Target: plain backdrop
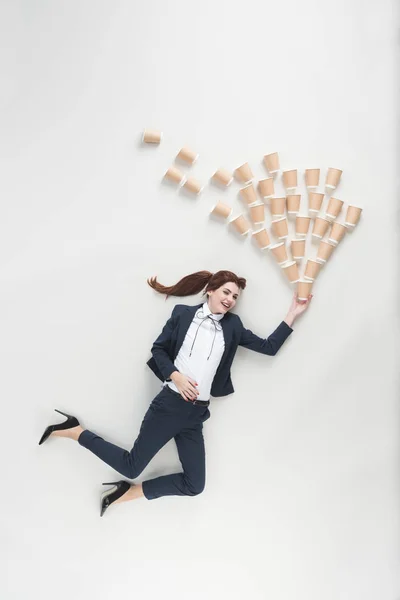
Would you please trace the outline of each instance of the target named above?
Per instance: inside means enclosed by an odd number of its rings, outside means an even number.
[[[399,600],[399,557],[398,297],[397,290],[398,216],[396,162],[396,17],[393,0],[368,3],[361,0],[260,2],[208,1],[2,0],[1,5],[0,347],[1,355],[1,536],[2,559],[1,596],[4,600],[132,597],[154,599]],[[274,330],[289,309],[292,290],[272,258],[208,213],[218,198],[232,204],[236,215],[243,209],[237,181],[224,191],[209,183],[218,166],[231,170],[249,160],[257,180],[267,176],[262,157],[278,150],[283,168],[299,168],[300,188],[305,203],[304,168],[320,167],[322,182],[328,166],[344,169],[337,197],[365,208],[356,230],[346,237],[316,280],[311,308],[294,324],[294,333],[275,358],[239,348],[232,370],[235,395],[211,400],[211,418],[204,426],[207,457],[207,486],[197,498],[168,497],[150,502],[145,499],[111,508],[99,519],[101,482],[121,479],[120,475],[73,441],[52,438],[39,448],[38,441],[46,425],[59,420],[54,407],[76,415],[84,426],[125,448],[131,448],[148,405],[162,385],[146,366],[151,346],[176,303],[197,304],[202,295],[182,299],[157,295],[145,281],[154,274],[167,286],[193,271],[228,269],[247,279],[247,287],[235,308],[246,326],[265,338]],[[205,190],[196,198],[164,183],[162,177],[183,144],[199,152],[197,164],[183,170],[201,180]],[[173,440],[160,451],[138,481],[181,469]],[[143,128],[162,128],[165,137],[159,147],[141,145]],[[317,246],[308,244],[310,257]]]

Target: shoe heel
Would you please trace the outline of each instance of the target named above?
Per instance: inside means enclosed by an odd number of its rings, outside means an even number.
[[[57,409],[53,409],[60,414],[61,414],[68,418],[72,418],[72,416]]]
[[[120,481],[116,481],[118,482],[114,482],[102,483],[102,485],[116,485],[120,483]]]

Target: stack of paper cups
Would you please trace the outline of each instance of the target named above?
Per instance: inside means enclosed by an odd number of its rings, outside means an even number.
[[[328,260],[336,246],[330,243],[325,241],[321,241],[319,245],[317,254],[316,261],[322,264],[325,264],[327,260]]]
[[[359,220],[363,209],[359,207],[353,205],[349,205],[347,211],[345,221],[345,225],[350,228],[349,229],[350,231],[355,227]]]
[[[250,183],[254,177],[254,176],[250,167],[248,163],[244,163],[244,164],[235,169],[235,174],[238,180],[245,183]]]
[[[275,219],[279,218],[284,216],[285,212],[286,197],[273,197],[270,201],[270,205],[272,217]]]
[[[246,235],[250,230],[250,225],[245,217],[241,214],[239,216],[235,217],[229,221],[230,225],[231,223],[240,235]]]
[[[293,215],[298,213],[300,208],[301,195],[299,194],[291,194],[286,197],[287,203],[287,211],[289,215]]]
[[[264,198],[268,199],[274,196],[274,179],[271,177],[266,179],[260,180],[258,184],[259,188],[260,195]]]
[[[169,168],[165,174],[165,178],[171,181],[180,185],[184,185],[183,184],[186,180],[186,178],[184,174],[178,169],[173,166]]]
[[[317,188],[319,184],[320,170],[319,168],[315,168],[313,169],[306,169],[305,172],[305,177],[306,185],[307,189],[315,189]]]
[[[216,171],[212,177],[213,180],[226,187],[230,185],[233,180],[233,178],[230,172],[224,169],[221,168]]]
[[[226,204],[222,202],[219,202],[215,205],[214,205],[210,212],[210,214],[214,214],[221,217],[225,218],[229,218],[232,214],[233,208]]]
[[[142,140],[144,143],[159,144],[160,144],[162,137],[162,132],[160,131],[155,130],[145,129],[143,135]]]
[[[279,219],[271,221],[271,225],[274,233],[281,241],[281,239],[285,239],[288,235],[288,223],[286,217],[284,217]]]
[[[342,240],[347,230],[347,225],[336,222],[333,222],[331,230],[329,236],[328,241],[333,244],[336,245]]]
[[[189,148],[187,147],[183,147],[179,152],[176,158],[183,162],[193,165],[196,161],[199,155]]]
[[[276,152],[264,156],[264,163],[269,173],[273,174],[277,173],[280,169],[279,157],[277,152]]]
[[[324,194],[315,192],[310,192],[308,196],[309,209],[308,209],[311,214],[314,215],[320,211],[323,202]]]
[[[285,187],[288,192],[294,194],[297,187],[297,171],[298,170],[294,169],[293,170],[283,171],[282,175],[283,181],[283,183]]]
[[[272,245],[269,246],[269,249],[275,258],[279,265],[281,265],[287,262],[288,261],[288,257],[286,247],[284,242],[282,242]]]
[[[256,203],[249,207],[249,211],[251,220],[254,224],[262,224],[265,220],[265,205],[262,203]]]
[[[311,220],[309,216],[297,215],[296,217],[295,230],[296,236],[301,238],[306,237],[309,229],[310,220]]]
[[[336,218],[340,213],[342,209],[343,203],[343,201],[333,197],[332,196],[329,200],[329,201],[325,216],[330,220],[332,221],[336,219]]]
[[[320,263],[313,259],[308,259],[306,265],[306,266],[304,274],[304,278],[309,280],[314,281],[318,274],[321,268],[321,263]]]
[[[253,185],[254,184],[250,184],[245,187],[240,189],[240,193],[242,197],[248,205],[250,205],[256,203],[258,199],[257,196],[255,189]]]
[[[312,232],[312,236],[321,239],[325,234],[326,233],[329,226],[330,222],[329,220],[323,217],[316,217],[313,228]]]
[[[339,183],[342,174],[342,170],[334,168],[329,168],[326,177],[325,187],[329,190],[332,190],[336,188]]]
[[[252,233],[252,234],[258,245],[261,249],[269,248],[270,246],[270,239],[267,230],[263,228],[259,230]]]
[[[186,181],[183,186],[186,190],[195,194],[199,194],[202,190],[203,189],[201,185],[197,180],[192,177],[188,177]]]
[[[291,242],[291,251],[293,260],[300,260],[304,258],[305,252],[305,248],[306,240],[304,239],[293,239]]]
[[[296,262],[297,261],[290,261],[281,266],[281,267],[285,274],[288,279],[291,283],[295,283],[299,281],[299,275],[298,266]]]
[[[297,297],[300,302],[305,302],[308,300],[309,296],[311,293],[313,282],[311,281],[299,280],[297,284]]]

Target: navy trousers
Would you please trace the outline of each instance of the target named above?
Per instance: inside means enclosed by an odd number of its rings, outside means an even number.
[[[170,439],[174,438],[182,466],[183,472],[159,477],[142,482],[144,496],[148,499],[153,499],[168,495],[186,495],[193,496],[202,492],[205,485],[205,453],[203,433],[203,423],[211,416],[208,407],[196,405],[184,400],[181,395],[165,386],[153,400],[142,422],[139,434],[131,450],[126,450],[106,441],[102,438],[89,430],[84,430],[80,435],[78,440],[79,444],[88,449],[106,463],[124,476],[131,479],[137,478],[153,457]]]

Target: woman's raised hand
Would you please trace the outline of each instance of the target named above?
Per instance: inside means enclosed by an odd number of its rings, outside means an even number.
[[[296,291],[293,296],[290,308],[286,317],[284,320],[290,326],[293,324],[294,320],[308,308],[313,297],[311,293],[306,301],[300,301],[299,302]]]

